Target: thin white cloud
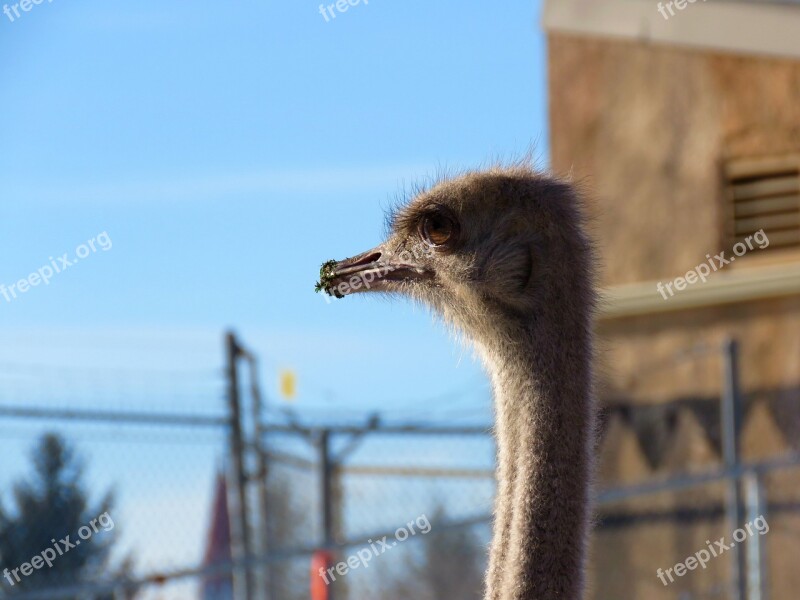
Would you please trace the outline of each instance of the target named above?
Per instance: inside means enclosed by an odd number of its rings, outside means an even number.
[[[12,183],[6,187],[6,197],[18,201],[50,203],[50,202],[121,203],[161,202],[166,201],[229,200],[238,195],[277,194],[310,194],[380,190],[393,191],[412,178],[425,174],[430,168],[417,165],[395,166],[294,168],[296,169],[259,169],[237,172],[154,177],[149,175],[125,180],[82,182],[59,182],[43,185],[32,183]]]

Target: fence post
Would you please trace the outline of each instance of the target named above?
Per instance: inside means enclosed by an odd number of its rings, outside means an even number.
[[[259,510],[259,539],[257,545],[258,550],[266,556],[274,551],[273,545],[271,522],[271,512],[268,482],[269,468],[268,452],[266,438],[267,431],[262,422],[265,405],[258,382],[258,360],[252,353],[247,352],[246,357],[248,361],[251,384],[253,431],[253,437],[252,446],[256,454]],[[268,600],[273,600],[278,597],[275,574],[275,564],[271,562],[263,566],[259,586],[264,589]]]
[[[750,536],[747,547],[747,572],[748,594],[747,600],[767,600],[766,577],[766,565],[764,547],[764,543],[762,539],[762,532]],[[751,470],[744,478],[744,484],[746,492],[748,513],[748,522],[752,524],[759,516],[766,520],[766,505],[764,501],[763,486],[760,473]]]
[[[324,550],[331,551],[335,543],[333,512],[334,499],[333,480],[333,472],[334,468],[331,458],[330,448],[331,430],[324,428],[319,431],[319,436],[317,441],[319,455],[318,462],[320,485],[320,500],[322,532],[322,546]],[[332,581],[328,587],[328,600],[334,600],[334,586]]]
[[[740,461],[740,452],[739,435],[741,430],[743,411],[739,380],[738,356],[739,352],[738,341],[729,338],[724,344],[723,363],[723,390],[721,410],[722,424],[722,448],[725,467],[733,474],[728,479],[727,502],[727,513],[731,533],[743,524],[745,514],[739,475]],[[731,548],[732,556],[732,600],[746,600],[746,569],[745,554],[740,543]]]
[[[230,420],[229,443],[231,484],[233,484],[233,501],[230,514],[232,538],[232,560],[237,561],[247,560],[252,555],[248,517],[247,494],[247,479],[245,471],[243,430],[238,378],[237,361],[240,355],[240,348],[233,333],[229,331],[226,335],[226,348],[229,416]],[[234,595],[235,600],[252,600],[252,569],[246,564],[242,569],[233,569]]]

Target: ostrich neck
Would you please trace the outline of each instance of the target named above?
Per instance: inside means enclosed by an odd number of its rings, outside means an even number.
[[[484,357],[491,375],[495,396],[496,430],[498,449],[498,485],[494,531],[487,582],[487,600],[576,600],[581,597],[588,516],[588,503],[593,425],[593,409],[591,395],[591,336],[586,319],[564,319],[541,318],[535,323],[515,330],[484,349]]]

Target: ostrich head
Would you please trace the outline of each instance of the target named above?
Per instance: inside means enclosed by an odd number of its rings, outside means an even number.
[[[588,515],[594,412],[591,392],[592,316],[593,303],[591,246],[582,229],[581,213],[576,194],[568,184],[543,176],[526,167],[518,166],[471,173],[444,181],[419,194],[392,216],[386,240],[375,248],[347,260],[324,263],[317,288],[337,297],[364,292],[398,293],[426,303],[473,340],[493,380],[496,428],[498,488],[485,598],[489,600],[576,600],[581,596]]]
[[[418,195],[391,216],[386,240],[376,248],[340,262],[331,261],[323,266],[318,288],[338,297],[356,293],[379,292],[407,295],[432,307],[449,321],[482,343],[489,336],[497,337],[500,323],[512,326],[526,323],[547,308],[563,310],[576,297],[585,305],[589,289],[578,289],[585,278],[569,276],[570,271],[584,274],[589,268],[589,246],[581,230],[576,197],[569,185],[543,176],[526,167],[512,167],[472,173],[441,182]]]

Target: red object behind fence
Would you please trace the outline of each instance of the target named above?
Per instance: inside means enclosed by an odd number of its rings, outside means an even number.
[[[321,550],[314,553],[311,561],[310,578],[311,600],[329,600],[330,596],[329,587],[322,575],[333,565],[333,555],[327,551]]]

